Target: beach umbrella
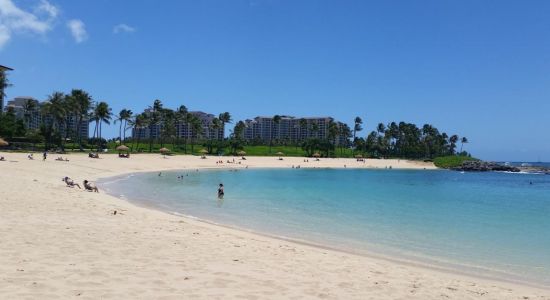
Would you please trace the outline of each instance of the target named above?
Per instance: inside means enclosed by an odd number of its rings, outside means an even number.
[[[285,155],[284,154],[283,152],[277,152],[276,155],[281,156]]]
[[[8,146],[9,144],[8,142],[1,138],[0,139],[0,146]]]
[[[313,157],[318,158],[321,156],[318,152],[317,152],[313,154]]]
[[[162,147],[164,148],[162,148],[159,150],[165,159],[166,154],[170,152],[170,149],[166,148]]]
[[[237,154],[237,155],[242,156],[246,155],[246,152],[241,150],[242,151],[238,151]]]
[[[354,158],[362,158],[364,157],[360,154],[358,154],[354,156],[356,157]]]
[[[207,154],[208,152],[209,151],[205,149],[201,149],[199,152],[203,154]]]
[[[120,151],[129,151],[129,147],[128,147],[124,145],[121,145],[115,148],[117,149],[115,150]]]

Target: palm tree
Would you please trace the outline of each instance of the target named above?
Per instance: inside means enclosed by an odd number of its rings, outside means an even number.
[[[239,121],[235,126],[233,132],[231,143],[230,142],[231,148],[231,152],[235,155],[238,149],[242,147],[242,144],[243,134],[246,127],[245,123],[243,121]]]
[[[302,117],[299,121],[300,133],[300,139],[304,138],[304,141],[307,136],[303,136],[303,132],[306,132],[307,134],[307,120],[303,118]]]
[[[2,104],[4,103],[4,99],[6,95],[5,93],[5,89],[13,85],[11,84],[10,84],[5,71],[4,69],[0,68],[0,103]],[[0,115],[4,112],[0,111]],[[1,107],[3,108],[3,104],[2,106]]]
[[[269,151],[271,154],[272,150],[272,145],[273,137],[274,125],[277,125],[277,128],[281,120],[281,116],[279,115],[275,115],[272,120],[272,127],[270,131],[270,146]]]
[[[359,132],[363,130],[362,126],[361,126],[363,123],[362,119],[358,116],[356,118],[355,116],[354,122],[353,135],[353,139],[355,142],[357,132]]]
[[[127,131],[129,127],[127,126],[128,122],[132,119],[133,113],[131,110],[127,109],[123,117],[124,123],[123,129],[124,127],[123,134],[123,140],[120,142],[124,142],[126,139],[126,131]]]
[[[330,120],[328,126],[328,133],[327,137],[330,142],[331,142],[333,146],[336,146],[336,139],[338,135],[339,131],[339,129],[337,123],[332,120]],[[327,149],[327,157],[329,157],[329,152]]]
[[[192,137],[193,132],[192,131],[192,125],[191,125],[194,118],[197,118],[192,113],[188,112],[184,115],[184,121],[187,131],[184,137],[184,153],[187,153],[187,142],[189,137],[193,138]]]
[[[203,131],[202,123],[200,119],[194,115],[191,115],[190,123],[191,125],[192,131],[191,138],[192,136],[191,153],[195,152],[194,151],[194,145],[197,139],[202,135]]]
[[[318,138],[318,135],[317,137],[319,130],[319,124],[315,122],[311,124],[311,129],[310,127],[313,136],[314,138]]]
[[[211,153],[212,151],[212,140],[216,137],[212,134],[213,132],[217,133],[220,128],[222,128],[223,121],[220,120],[222,119],[214,118],[213,118],[211,122],[208,127],[209,127],[208,142],[208,152]]]
[[[221,124],[224,131],[225,129],[225,124],[227,123],[231,123],[232,119],[231,120],[231,116],[229,112],[224,112],[219,115],[219,119],[221,122]]]
[[[30,125],[30,121],[32,114],[35,110],[37,108],[37,104],[35,100],[31,99],[27,99],[24,103],[23,105],[23,109],[25,120],[25,124],[27,128],[28,129]]]
[[[82,127],[83,119],[89,115],[90,110],[92,106],[92,97],[86,92],[82,90],[78,89],[72,89],[70,96],[73,100],[75,105],[75,113],[77,118],[77,122],[78,130]],[[82,135],[78,132],[78,137],[79,147],[80,151],[83,151],[82,140]]]
[[[463,151],[462,148],[463,150],[463,145],[467,143],[468,143],[468,141],[467,137],[462,137],[461,140],[461,146],[460,150],[461,154]]]
[[[164,108],[160,111],[161,127],[161,133],[160,131],[161,137],[161,147],[164,147],[164,142],[165,138],[169,138],[174,136],[175,134],[176,129],[174,120],[175,114],[175,113],[172,109],[168,109]]]
[[[141,137],[141,129],[142,129],[147,127],[146,120],[147,122],[147,117],[145,113],[144,113],[136,115],[133,119],[128,120],[133,129],[134,135],[137,135],[136,144],[135,142],[136,147],[135,147],[139,152],[139,145]]]
[[[103,123],[108,124],[110,124],[110,120],[112,119],[112,113],[111,109],[106,102],[100,102],[96,104],[96,105],[93,112],[93,118],[96,123],[96,128],[95,132],[97,133],[97,143],[98,141],[97,150],[99,151],[101,145],[102,133],[102,125]]]
[[[349,146],[349,140],[352,136],[352,132],[350,128],[347,124],[340,123],[339,129],[339,133],[338,134],[343,137],[346,143],[346,144],[341,145],[340,152],[342,154],[344,153],[343,148]]]
[[[385,125],[383,123],[379,123],[377,127],[377,131],[379,135],[380,135],[385,132]]]
[[[179,148],[179,139],[183,133],[181,124],[185,122],[186,116],[188,112],[188,108],[184,105],[180,105],[177,110],[176,110],[174,115],[174,119],[176,130],[176,143]]]
[[[55,126],[54,128],[59,134],[62,127],[66,120],[67,116],[67,109],[65,99],[65,95],[60,92],[55,92],[48,97],[47,110],[48,114],[52,119]],[[61,139],[60,146],[62,151],[64,151],[63,139]],[[64,129],[67,131],[67,128]]]
[[[40,106],[41,121],[40,128],[39,130],[41,135],[44,136],[45,141],[44,150],[46,151],[50,148],[52,133],[53,135],[53,127],[54,123],[52,119],[51,120],[50,111],[51,103],[49,102],[45,102],[44,105]]]
[[[119,141],[122,145],[122,127],[125,119],[126,120],[128,116],[128,110],[124,108],[125,109],[122,109],[116,117],[115,122],[114,120],[115,125],[118,121],[119,123]]]
[[[65,131],[64,140],[67,141],[70,135],[73,138],[72,143],[72,147],[74,151],[74,139],[79,132],[79,126],[73,132],[73,128],[69,126],[72,119],[76,123],[77,119],[78,104],[74,97],[73,98],[70,94],[65,96],[63,100],[65,108],[66,115],[64,121],[64,127]]]
[[[456,143],[460,140],[459,139],[458,135],[452,135],[449,139],[450,145],[449,150],[450,148],[450,154],[453,155],[455,154]]]
[[[147,116],[147,120],[149,131],[149,151],[151,154],[152,150],[153,140],[153,131],[155,127],[161,123],[161,119],[160,112],[161,111],[163,106],[161,100],[157,99],[154,102],[152,107],[150,107],[150,112]]]

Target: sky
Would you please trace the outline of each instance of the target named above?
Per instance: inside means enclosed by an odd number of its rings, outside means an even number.
[[[139,113],[158,98],[168,107],[175,108],[184,103],[190,110],[200,110],[216,114],[227,111],[232,114],[234,122],[260,115],[329,116],[351,125],[356,115],[364,119],[363,137],[380,122],[405,121],[421,125],[428,123],[451,135],[466,136],[470,142],[463,148],[481,159],[507,161],[550,161],[550,1],[464,0],[375,1],[241,0],[194,1],[26,0],[0,0],[0,64],[15,68],[8,76],[13,86],[6,90],[7,98],[30,96],[43,100],[54,91],[70,92],[73,88],[85,89],[97,101],[107,101],[117,114],[123,107]],[[110,137],[118,136],[118,125],[105,130]]]

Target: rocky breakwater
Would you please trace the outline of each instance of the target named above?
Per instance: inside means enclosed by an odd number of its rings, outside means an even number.
[[[519,172],[521,171],[519,168],[511,166],[496,163],[492,162],[478,161],[464,161],[461,166],[456,167],[452,168],[453,170],[462,171],[482,172],[491,171]]]

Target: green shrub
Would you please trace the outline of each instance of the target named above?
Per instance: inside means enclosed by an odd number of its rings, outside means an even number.
[[[478,159],[467,156],[462,156],[452,155],[454,156],[450,156],[438,157],[434,159],[434,163],[437,167],[446,169],[461,166],[464,161],[467,161],[478,160]]]

